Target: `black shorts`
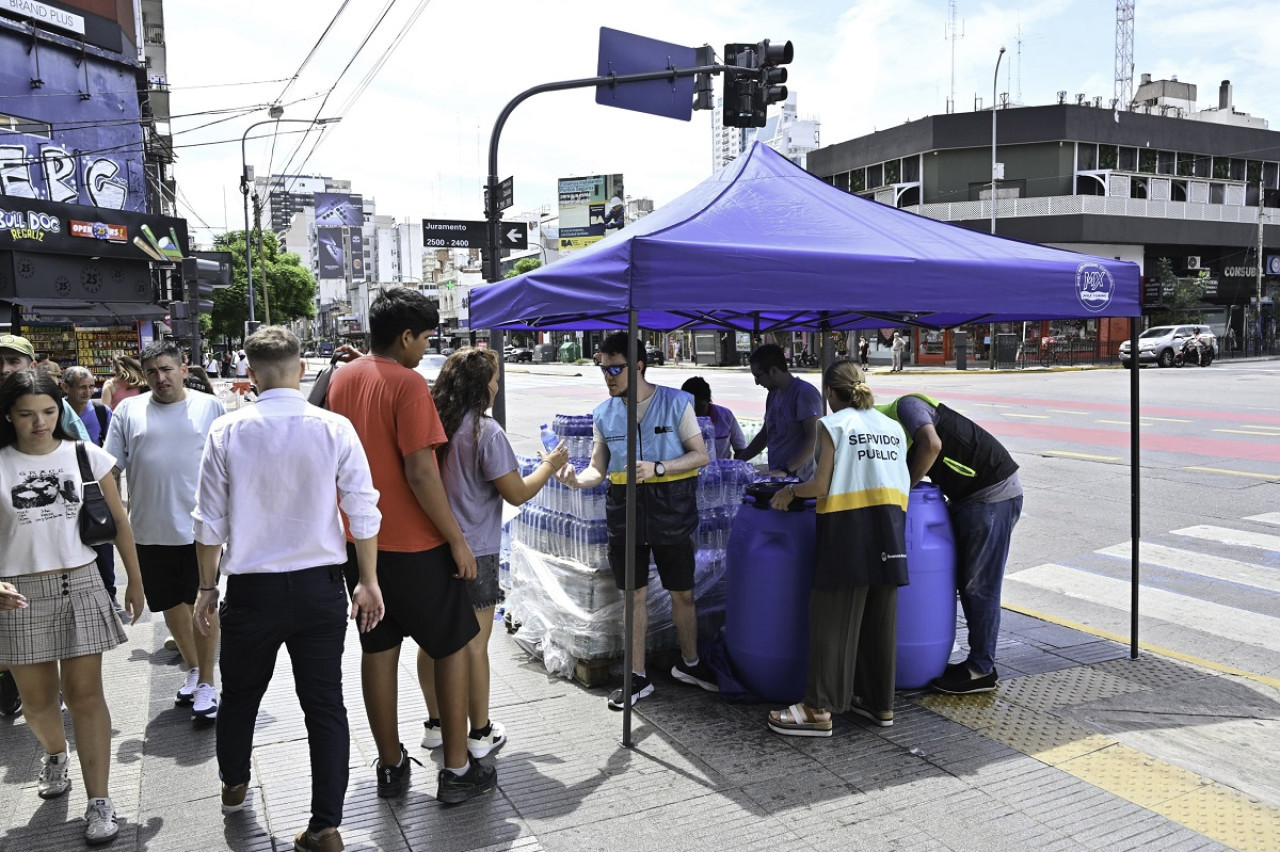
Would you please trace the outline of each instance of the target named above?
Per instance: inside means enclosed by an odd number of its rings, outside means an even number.
[[[198,593],[199,577],[195,543],[175,546],[137,544],[136,548],[143,587],[148,608],[154,613],[162,613],[181,604],[194,605]]]
[[[650,550],[657,568],[662,585],[667,591],[688,591],[694,589],[695,565],[695,550],[692,537],[675,544],[637,544],[636,549],[635,569],[636,578],[634,586],[638,588],[648,586]],[[610,539],[608,555],[617,588],[625,589],[625,563],[626,549],[624,540],[615,541]]]
[[[410,637],[432,658],[443,658],[461,650],[480,631],[468,593],[468,582],[452,576],[457,569],[447,544],[426,551],[405,553],[378,550],[377,573],[385,608],[385,616],[371,632],[358,634],[364,653],[379,653],[399,646],[405,637]],[[359,576],[355,547],[349,542],[347,548],[348,560],[343,569],[349,592],[353,591]]]

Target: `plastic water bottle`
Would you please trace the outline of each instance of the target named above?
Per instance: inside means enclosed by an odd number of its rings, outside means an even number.
[[[546,423],[542,423],[540,429],[540,435],[542,443],[548,453],[554,451],[559,442],[555,432],[550,429]]]

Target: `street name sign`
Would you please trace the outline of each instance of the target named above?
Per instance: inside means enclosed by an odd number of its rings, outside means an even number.
[[[461,220],[423,219],[423,243],[426,248],[487,248],[487,222],[480,220]],[[500,249],[528,249],[527,222],[501,222],[499,234]]]

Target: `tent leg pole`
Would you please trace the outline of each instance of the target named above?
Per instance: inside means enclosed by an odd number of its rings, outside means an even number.
[[[499,426],[506,430],[506,415],[505,394],[503,390],[505,386],[505,330],[490,330],[490,346],[496,352],[498,359],[498,392],[495,396],[492,408],[492,416]]]
[[[630,749],[633,745],[631,733],[632,709],[630,698],[632,686],[632,664],[634,653],[632,634],[635,621],[634,600],[636,561],[636,483],[634,473],[637,454],[637,423],[636,418],[638,370],[634,348],[638,339],[638,314],[634,308],[629,311],[627,356],[628,368],[628,386],[626,394],[627,424],[626,504],[624,610],[623,718],[622,746]]]
[[[1140,317],[1131,318],[1130,410],[1131,496],[1131,626],[1130,659],[1137,659],[1139,652],[1139,600],[1140,578],[1140,464],[1139,395],[1138,332]]]

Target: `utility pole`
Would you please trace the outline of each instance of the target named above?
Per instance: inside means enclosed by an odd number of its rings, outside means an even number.
[[[254,209],[254,222],[256,231],[260,257],[259,264],[262,280],[262,291],[264,303],[265,323],[271,326],[271,320],[269,294],[269,282],[265,260],[265,242],[263,238],[261,221],[262,207],[260,196],[254,191],[252,198]]]
[[[1262,335],[1262,291],[1264,236],[1265,191],[1263,179],[1259,176],[1258,219],[1256,254],[1256,288],[1254,322],[1257,331],[1258,349],[1257,354],[1261,355]]]

